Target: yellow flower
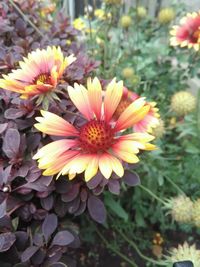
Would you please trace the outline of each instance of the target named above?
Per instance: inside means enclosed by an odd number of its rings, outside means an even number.
[[[163,8],[165,9],[161,9],[158,15],[158,21],[162,24],[167,24],[171,22],[175,17],[175,13],[173,9],[171,8]]]
[[[94,13],[95,17],[99,18],[97,19],[104,20],[105,18],[105,13],[103,9],[96,9]]]
[[[83,19],[79,18],[76,18],[73,22],[73,24],[74,28],[81,31],[86,28],[86,25]]]
[[[137,15],[139,18],[143,18],[146,17],[147,13],[147,11],[145,7],[141,6],[140,5],[137,9]]]
[[[126,28],[130,27],[131,23],[132,25],[132,20],[130,16],[128,15],[124,15],[121,17],[121,21],[119,22],[121,22],[121,26],[124,28]]]
[[[194,110],[196,106],[196,99],[190,92],[184,91],[180,91],[176,93],[172,96],[171,103],[171,107],[172,111],[173,111],[179,116],[183,116],[188,114]]]

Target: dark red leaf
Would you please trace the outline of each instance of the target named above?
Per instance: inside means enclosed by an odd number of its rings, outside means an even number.
[[[8,123],[3,123],[1,124],[0,125],[0,134],[2,134],[6,129],[8,125]]]
[[[48,211],[52,209],[54,202],[54,200],[53,195],[49,195],[48,197],[40,199],[41,205],[44,209],[48,210]]]
[[[28,261],[38,250],[40,248],[35,246],[31,246],[27,248],[21,255],[21,261],[24,262]]]
[[[0,205],[0,218],[4,217],[6,214],[7,201],[5,198],[4,200]]]
[[[44,243],[43,235],[38,233],[35,233],[33,237],[33,242],[36,246],[41,247],[45,244]]]
[[[15,129],[9,128],[11,129],[8,129],[3,140],[3,150],[5,154],[6,154],[8,158],[15,158],[17,155],[19,150],[20,142],[20,136],[19,132]]]
[[[62,194],[62,197],[61,197],[64,202],[70,202],[76,198],[79,192],[80,186],[79,184],[74,184],[76,185],[73,185],[69,192],[68,192],[64,194]]]
[[[0,252],[3,252],[8,250],[14,243],[16,239],[15,235],[13,233],[9,232],[8,233],[4,233],[0,234]]]
[[[104,223],[106,219],[106,211],[105,207],[103,203],[100,199],[95,196],[91,196],[88,198],[88,202],[87,205],[89,213],[92,218],[93,219],[99,223]]]
[[[120,184],[118,180],[116,179],[110,179],[108,185],[109,190],[111,193],[119,195],[120,191]]]
[[[57,217],[55,214],[48,214],[45,218],[45,219],[42,225],[42,232],[44,235],[46,241],[47,243],[49,239],[53,232],[56,230],[58,222]]]
[[[128,185],[131,186],[136,186],[136,185],[140,184],[140,179],[137,173],[128,171],[129,170],[126,170],[123,177],[123,181]]]
[[[101,173],[97,173],[97,175],[96,175],[88,182],[87,183],[88,188],[93,189],[97,187],[102,181],[103,177]]]
[[[10,119],[15,120],[17,118],[19,118],[23,116],[26,112],[23,110],[12,108],[10,108],[6,110],[4,114],[4,115],[6,119]]]
[[[56,262],[58,263],[54,263],[49,266],[51,267],[67,267],[69,266],[61,262]]]
[[[53,245],[65,246],[68,245],[74,241],[74,237],[69,231],[65,230],[66,231],[61,231],[56,234],[52,242],[52,246]]]

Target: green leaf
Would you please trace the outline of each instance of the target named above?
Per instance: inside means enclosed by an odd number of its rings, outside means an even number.
[[[114,200],[113,196],[109,194],[106,194],[105,197],[105,203],[108,208],[114,212],[117,216],[121,218],[125,221],[127,222],[128,220],[128,214],[121,205],[119,201]]]

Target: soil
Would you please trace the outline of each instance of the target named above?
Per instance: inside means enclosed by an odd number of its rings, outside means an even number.
[[[81,248],[78,253],[78,262],[77,267],[130,267],[130,265],[118,256],[115,255],[102,244],[101,240],[96,240],[96,244],[92,245],[82,243]],[[186,241],[191,244],[195,243],[199,249],[200,247],[200,242],[196,241],[200,239],[200,235],[195,232],[189,234],[181,231],[170,231],[166,232],[165,241],[163,247],[164,254],[168,254],[167,253],[171,247],[177,247],[178,244],[182,244]],[[130,249],[126,243],[122,248],[124,254],[130,258],[134,259],[138,267],[148,267],[147,263],[143,261],[133,249]],[[152,248],[148,252],[144,253],[148,257],[156,259],[152,253]],[[193,237],[193,241],[192,238],[190,238]]]

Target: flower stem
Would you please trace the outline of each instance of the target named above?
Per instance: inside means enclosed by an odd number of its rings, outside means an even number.
[[[89,32],[90,40],[92,44],[91,48],[92,52],[92,56],[94,57],[94,53],[93,42],[92,27],[91,22],[89,9],[89,5],[88,0],[85,0],[86,4],[86,8],[88,20],[89,28]]]
[[[42,33],[30,20],[23,12],[13,1],[14,0],[9,0],[10,4],[16,9],[27,23],[29,23],[30,26],[42,37],[43,37],[43,34]]]
[[[139,256],[145,260],[155,264],[160,266],[165,266],[167,265],[163,262],[159,262],[155,260],[144,255],[143,254],[139,249],[135,242],[129,239],[121,230],[117,229],[115,230],[120,234],[123,239],[129,243],[129,245],[135,249]]]
[[[157,196],[150,190],[144,186],[140,184],[140,185],[137,186],[139,187],[148,193],[154,198],[160,202],[165,205],[166,204],[164,200],[163,200]]]
[[[112,250],[113,252],[119,256],[133,267],[138,267],[134,261],[129,259],[128,257],[119,251],[108,242],[103,236],[97,228],[96,227],[96,231],[98,235],[104,243],[108,249]]]
[[[175,183],[171,180],[172,179],[167,176],[164,176],[166,180],[172,184],[177,190],[178,191],[182,194],[185,195],[185,194],[181,188]]]

